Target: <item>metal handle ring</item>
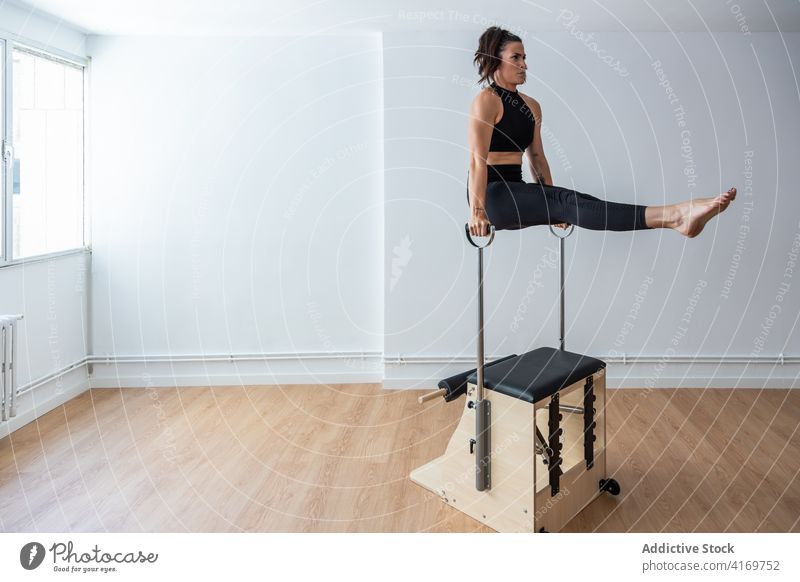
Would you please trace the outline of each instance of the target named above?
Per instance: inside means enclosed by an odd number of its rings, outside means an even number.
[[[570,229],[569,227],[568,232],[569,233],[564,236],[557,235],[553,228],[551,224],[547,224],[552,234],[558,238],[563,239],[564,239],[570,236],[574,230],[574,224],[570,224]]]
[[[475,247],[480,249],[488,247],[492,242],[494,238],[495,234],[495,226],[490,224],[489,229],[490,227],[489,239],[487,243],[483,245],[477,245],[472,238],[471,234],[469,230],[469,223],[465,223],[465,228],[466,236],[469,242]]]

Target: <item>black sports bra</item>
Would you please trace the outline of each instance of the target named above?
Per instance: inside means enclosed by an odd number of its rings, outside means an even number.
[[[504,152],[515,151],[524,152],[533,140],[535,120],[532,112],[518,91],[510,91],[492,82],[491,86],[500,97],[503,104],[503,114],[499,122],[494,125],[489,148],[489,152]]]

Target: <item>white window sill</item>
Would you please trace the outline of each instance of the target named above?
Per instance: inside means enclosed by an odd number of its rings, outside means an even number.
[[[50,260],[56,258],[69,256],[86,253],[91,253],[91,247],[83,247],[79,248],[49,253],[16,259],[8,261],[0,261],[0,269],[8,267],[11,267]]]

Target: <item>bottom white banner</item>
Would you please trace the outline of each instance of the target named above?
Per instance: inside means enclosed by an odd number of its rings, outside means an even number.
[[[549,575],[564,580],[585,576],[613,576],[615,580],[648,579],[723,580],[799,580],[798,560],[800,534],[764,533],[719,533],[663,534],[651,533],[567,534],[363,534],[211,533],[207,534],[11,533],[3,534],[0,571],[6,580],[72,579],[113,580],[174,580],[188,576],[207,578],[222,576],[237,580],[306,579],[323,576],[326,580],[385,580],[406,582],[456,576],[505,579],[537,579]]]

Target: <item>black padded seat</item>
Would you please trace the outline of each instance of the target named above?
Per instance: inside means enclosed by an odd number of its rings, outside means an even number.
[[[446,391],[444,396],[445,402],[451,402],[467,392],[468,379],[470,375],[476,372],[477,368],[473,369],[463,372],[442,380],[438,383],[438,387]],[[489,363],[485,363],[484,368],[485,369],[498,363],[518,356],[516,354],[512,354]]]
[[[536,402],[606,367],[606,362],[592,357],[550,347],[542,347],[484,368],[484,387],[488,389],[532,403]],[[477,384],[477,371],[469,375],[468,382]]]

